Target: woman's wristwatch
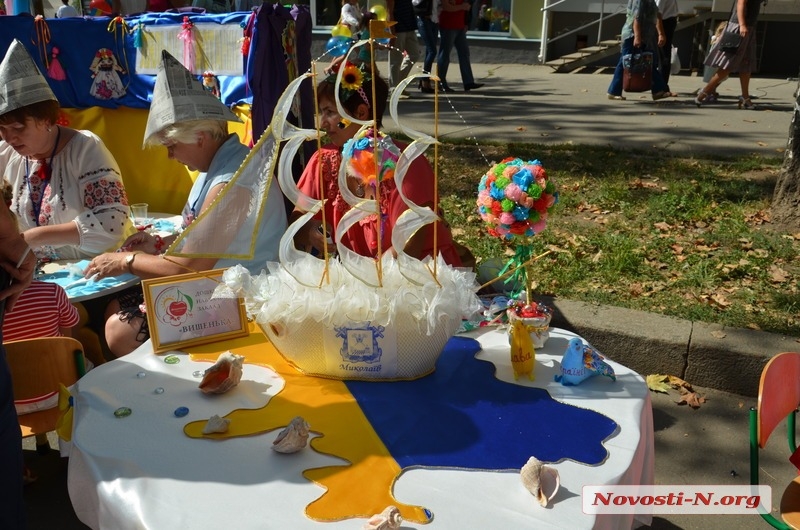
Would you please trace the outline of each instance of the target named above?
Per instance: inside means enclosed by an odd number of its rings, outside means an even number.
[[[135,251],[137,252],[132,252],[127,255],[125,259],[126,266],[129,273],[133,274],[132,267],[132,266],[137,255],[141,253],[140,251]]]

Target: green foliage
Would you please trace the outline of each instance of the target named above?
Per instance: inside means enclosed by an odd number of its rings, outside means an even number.
[[[686,158],[667,156],[661,152],[621,151],[598,146],[481,145],[460,141],[439,146],[440,201],[457,240],[471,249],[479,262],[498,257],[506,260],[510,251],[502,242],[487,235],[475,205],[478,181],[491,164],[507,157],[540,160],[558,187],[560,199],[548,221],[548,228],[534,238],[534,253],[554,251],[534,265],[536,293],[655,312],[691,320],[800,335],[800,234],[777,233],[769,224],[769,207],[776,176],[783,160],[745,155],[736,158],[704,157]]]

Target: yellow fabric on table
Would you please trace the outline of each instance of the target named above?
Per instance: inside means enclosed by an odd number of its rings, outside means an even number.
[[[183,430],[189,437],[218,439],[258,434],[284,428],[295,416],[302,416],[314,432],[323,434],[311,440],[311,447],[318,452],[348,460],[350,465],[339,465],[306,470],[304,476],[327,489],[322,496],[307,506],[305,515],[318,521],[332,521],[356,517],[369,517],[390,505],[397,506],[405,520],[420,523],[428,522],[423,507],[399,503],[392,495],[393,484],[402,470],[385,446],[342,381],[304,375],[294,369],[255,326],[248,337],[224,342],[224,348],[245,357],[245,362],[265,366],[279,374],[286,381],[283,390],[271,399],[264,408],[249,410],[236,410],[225,416],[232,421],[228,433],[205,435],[201,433],[207,421],[190,422]],[[216,361],[222,346],[217,343],[187,349],[194,360]],[[353,495],[353,485],[358,485],[359,495]]]

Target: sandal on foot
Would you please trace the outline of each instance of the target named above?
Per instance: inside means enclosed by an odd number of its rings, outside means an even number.
[[[751,100],[749,97],[746,98],[742,96],[739,96],[738,103],[738,108],[743,109],[752,110],[757,108],[755,104]]]
[[[608,93],[607,96],[609,100],[625,101],[626,99],[627,98],[621,95],[616,95]]]
[[[662,99],[673,97],[677,97],[679,95],[678,94],[670,92],[671,91],[660,91],[662,92],[653,93],[651,98],[655,101]]]
[[[702,91],[698,91],[696,98],[694,99],[694,103],[699,107],[711,102],[711,96],[707,93],[701,90]]]

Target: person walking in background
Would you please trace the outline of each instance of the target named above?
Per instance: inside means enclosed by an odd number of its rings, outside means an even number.
[[[660,72],[669,91],[669,79],[671,72],[671,65],[673,42],[673,38],[677,24],[679,10],[677,0],[657,0],[657,4],[662,21],[663,33],[665,41],[663,45],[659,47],[659,54],[660,56],[659,67]]]
[[[751,100],[749,92],[749,84],[752,73],[756,66],[756,26],[762,0],[738,0],[723,33],[715,42],[704,64],[711,67],[716,67],[717,70],[706,85],[697,95],[695,102],[698,107],[710,102],[712,97],[720,83],[724,81],[731,72],[739,74],[741,93],[738,102],[739,109],[754,109],[755,107]],[[735,50],[723,50],[721,46],[726,32],[740,34],[741,41]]]
[[[446,78],[450,60],[450,54],[454,46],[457,52],[463,87],[466,92],[483,87],[483,83],[475,83],[470,62],[470,55],[467,40],[467,33],[468,21],[471,17],[471,3],[465,0],[442,0],[442,7],[439,13],[439,25],[441,42],[439,52],[437,57],[438,75],[441,80],[441,90],[445,92],[454,92],[447,82]]]
[[[396,24],[392,27],[395,37],[391,44],[388,55],[389,67],[389,82],[391,89],[396,88],[398,84],[407,77],[412,66],[419,56],[420,48],[416,33],[417,27],[417,21],[412,0],[387,0],[387,11],[392,19]]]
[[[436,58],[439,28],[438,23],[438,15],[441,4],[441,0],[412,0],[414,7],[414,11],[417,17],[417,28],[425,46],[425,53],[423,63],[423,73],[431,73],[432,64]],[[422,93],[433,93],[434,91],[430,79],[420,79],[419,89]]]
[[[608,99],[615,100],[623,100],[627,99],[622,95],[623,85],[623,57],[629,54],[645,52],[652,52],[657,58],[658,46],[664,46],[664,36],[660,21],[660,16],[655,0],[628,0],[626,11],[626,19],[621,32],[622,43],[620,57],[607,92]],[[653,100],[658,100],[670,97],[676,97],[677,94],[670,92],[657,67],[657,62],[654,57],[652,69],[652,81],[651,92]]]
[[[706,56],[707,58],[710,54],[710,50],[713,49],[715,42],[719,39],[727,25],[727,21],[721,21],[718,25],[714,32],[710,35],[709,42],[709,46]],[[704,65],[703,82],[707,84],[710,81],[717,69],[716,67]],[[705,101],[705,103],[712,103],[717,101],[719,97],[718,90],[719,86],[718,84],[714,92],[707,94]],[[698,89],[695,95],[700,92],[701,89]],[[720,83],[724,82],[724,78]]]
[[[340,13],[340,23],[348,28],[351,32],[351,37],[357,40],[358,34],[361,29],[362,19],[362,12],[358,0],[342,0],[342,5]]]
[[[63,5],[58,8],[56,12],[56,18],[80,17],[80,14],[74,7],[69,4],[69,0],[62,0]]]

